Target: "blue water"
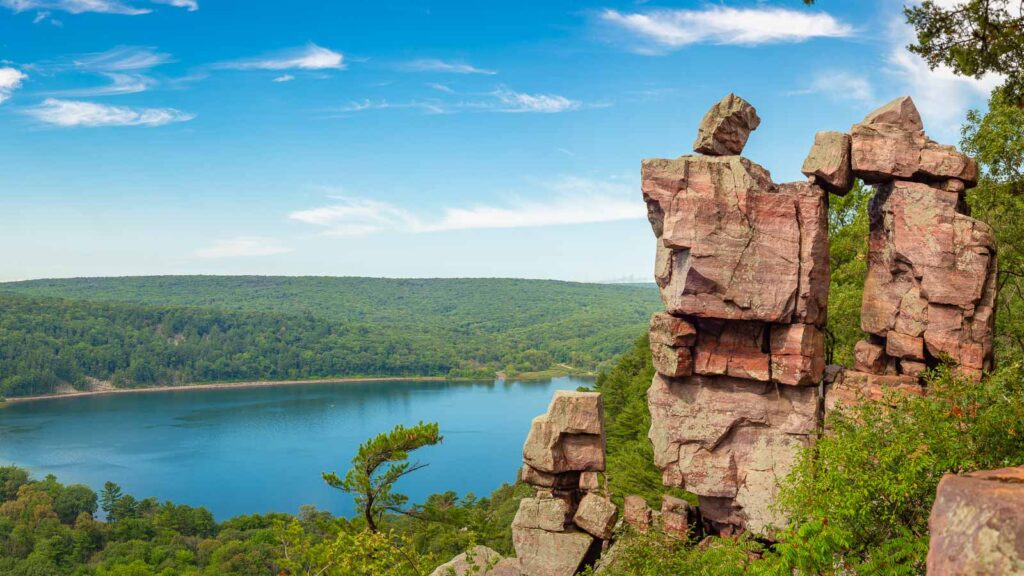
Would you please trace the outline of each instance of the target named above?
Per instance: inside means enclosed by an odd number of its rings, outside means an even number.
[[[572,377],[535,382],[490,382],[482,383],[400,382],[320,384],[222,390],[199,390],[83,397],[10,404],[0,407],[0,463],[13,463],[31,470],[38,477],[52,472],[63,483],[83,483],[98,490],[107,479],[119,483],[127,494],[208,507],[219,520],[240,514],[297,511],[304,503],[345,516],[353,513],[352,498],[325,485],[320,473],[332,470],[344,475],[359,443],[398,424],[410,425],[422,420],[439,422],[444,443],[417,451],[411,459],[430,464],[402,480],[397,489],[418,503],[431,493],[449,491],[486,495],[502,483],[514,481],[521,459],[521,449],[532,418],[544,412],[554,391],[590,384]]]

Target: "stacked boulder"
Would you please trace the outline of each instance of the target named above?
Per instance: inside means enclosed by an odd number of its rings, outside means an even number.
[[[816,182],[774,184],[767,170],[739,154],[760,121],[752,105],[732,94],[712,107],[702,121],[694,148],[703,155],[687,155],[674,159],[645,160],[642,165],[642,190],[657,243],[655,277],[667,310],[651,319],[650,338],[656,375],[648,393],[655,458],[666,485],[681,487],[697,495],[705,525],[712,533],[744,529],[760,532],[783,521],[771,507],[779,484],[793,466],[799,450],[810,442],[820,423],[819,388],[825,368],[824,333],[829,282],[826,191]],[[823,185],[844,187],[843,161],[827,153],[820,158]]]
[[[926,137],[918,111],[909,97],[902,97],[871,113],[851,130],[851,162],[853,175],[873,184],[877,191],[869,205],[870,225],[868,269],[861,314],[862,329],[871,336],[857,345],[855,370],[876,375],[906,375],[910,381],[943,359],[951,360],[965,374],[978,380],[991,367],[996,279],[996,248],[991,227],[966,215],[964,192],[976,184],[979,170],[973,160],[950,146],[940,146]]]
[[[519,479],[537,489],[535,497],[522,499],[513,523],[513,540],[522,576],[571,576],[595,561],[600,554],[603,542],[610,540],[618,516],[617,509],[600,487],[599,474],[605,470],[605,441],[602,399],[600,393],[557,391],[546,413],[533,420],[523,451],[524,464]]]

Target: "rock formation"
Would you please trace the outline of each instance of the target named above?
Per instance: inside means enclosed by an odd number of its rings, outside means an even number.
[[[677,486],[697,494],[704,521],[716,531],[742,527],[760,532],[782,520],[770,509],[780,480],[788,473],[800,448],[810,443],[819,423],[819,385],[825,368],[824,337],[829,277],[825,189],[811,182],[776,185],[766,169],[738,155],[759,120],[751,105],[730,94],[705,115],[695,148],[704,154],[643,161],[642,189],[657,242],[656,277],[667,310],[651,319],[651,347],[657,374],[648,393],[655,458],[666,485]],[[846,187],[848,151],[828,152],[823,138],[822,151],[812,164],[834,188]]]
[[[929,521],[930,545],[927,560],[927,575],[932,576],[973,575],[1004,576],[1024,573],[1024,467],[998,470],[973,472],[962,476],[947,475],[941,480]]]
[[[616,507],[601,490],[598,473],[605,470],[605,442],[602,399],[600,393],[557,391],[546,414],[534,418],[523,451],[523,464],[520,480],[537,488],[535,497],[522,500],[513,524],[513,541],[523,576],[571,576],[584,566],[593,562],[600,553],[602,542],[609,539],[618,516]]]
[[[965,215],[964,191],[977,183],[977,163],[953,148],[929,140],[911,98],[899,98],[870,114],[847,133],[819,132],[802,168],[809,181],[776,185],[767,170],[739,154],[760,120],[751,105],[730,93],[704,116],[694,148],[701,154],[642,162],[642,190],[656,242],[655,277],[667,310],[652,317],[649,338],[656,375],[648,394],[655,459],[666,485],[681,487],[697,495],[704,523],[711,533],[744,529],[762,533],[785,522],[771,507],[780,481],[790,472],[800,449],[811,442],[823,423],[823,412],[867,398],[881,399],[887,390],[922,395],[921,374],[945,359],[974,379],[991,367],[996,270],[994,238],[988,226]],[[853,369],[830,369],[826,378],[824,331],[829,284],[827,194],[847,194],[857,177],[872,185],[868,270],[862,305],[862,328],[869,336],[857,345]]]
[[[503,558],[500,554],[485,546],[478,545],[468,552],[458,555],[450,561],[440,566],[433,571],[430,576],[521,576],[517,559]]]

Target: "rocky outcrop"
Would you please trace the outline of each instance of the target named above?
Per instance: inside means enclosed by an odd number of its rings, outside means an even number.
[[[868,266],[861,315],[862,329],[875,339],[859,347],[866,361],[858,363],[857,369],[877,374],[906,374],[914,376],[945,358],[976,380],[991,367],[996,283],[996,247],[991,227],[964,214],[963,192],[977,183],[977,163],[951,147],[941,146],[927,139],[919,115],[912,101],[904,96],[873,112],[852,129],[852,162],[854,175],[877,185],[869,207],[870,227]]]
[[[977,163],[954,148],[927,139],[919,113],[910,98],[899,98],[868,115],[849,132],[819,132],[802,168],[809,181],[776,185],[766,169],[739,154],[759,120],[751,105],[730,94],[706,113],[694,147],[701,154],[642,162],[642,191],[656,243],[655,276],[666,310],[652,318],[649,337],[656,375],[647,395],[653,423],[649,434],[664,483],[696,493],[705,527],[714,533],[745,529],[763,534],[784,522],[772,505],[780,481],[792,468],[800,449],[812,442],[822,425],[824,412],[893,394],[925,394],[920,376],[943,359],[975,379],[991,366],[996,271],[994,238],[988,226],[965,215],[963,192],[977,183]],[[827,194],[847,194],[857,177],[872,184],[877,191],[871,201],[868,271],[860,317],[867,337],[856,346],[854,368],[826,371],[824,331],[829,284]]]
[[[657,243],[656,276],[667,311],[652,318],[650,337],[656,375],[648,394],[655,458],[666,485],[677,486],[697,494],[705,523],[715,532],[743,528],[761,532],[784,521],[770,507],[780,481],[789,472],[800,448],[810,442],[819,422],[819,385],[825,367],[824,332],[828,295],[827,192],[814,182],[775,184],[767,170],[738,154],[757,123],[743,120],[758,117],[750,105],[730,94],[707,113],[694,148],[706,154],[642,162],[642,190]],[[843,188],[849,178],[849,145],[824,136],[807,167],[828,187]],[[685,535],[689,515],[681,520],[675,511],[662,517]]]
[[[1024,574],[1024,467],[975,472],[960,476],[947,475],[941,480],[929,521],[930,543],[927,559],[927,575],[932,576],[960,576],[973,575],[1004,576]]]
[[[506,559],[495,551],[485,546],[478,546],[467,552],[459,555],[450,561],[440,566],[432,572],[430,576],[521,576],[517,559]]]
[[[602,542],[609,539],[618,516],[617,508],[601,491],[598,473],[605,469],[605,442],[602,399],[600,393],[557,391],[545,415],[534,418],[523,451],[523,466],[520,473],[520,480],[536,488],[536,497],[522,499],[512,527],[514,544],[522,576],[571,576],[594,561],[600,553]]]

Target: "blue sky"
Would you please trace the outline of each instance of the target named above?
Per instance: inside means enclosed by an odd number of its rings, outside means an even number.
[[[650,278],[654,249],[637,182],[641,158],[689,154],[699,120],[710,104],[732,90],[754,104],[763,120],[744,153],[770,170],[777,182],[800,179],[799,168],[817,130],[845,129],[882,103],[905,93],[915,97],[932,138],[955,144],[966,109],[983,105],[993,80],[967,81],[928,68],[902,48],[909,40],[897,0],[823,1],[808,9],[798,0],[750,2],[382,2],[222,0],[0,0],[0,280],[46,277],[152,274],[306,274],[408,277],[503,276],[598,281]]]

